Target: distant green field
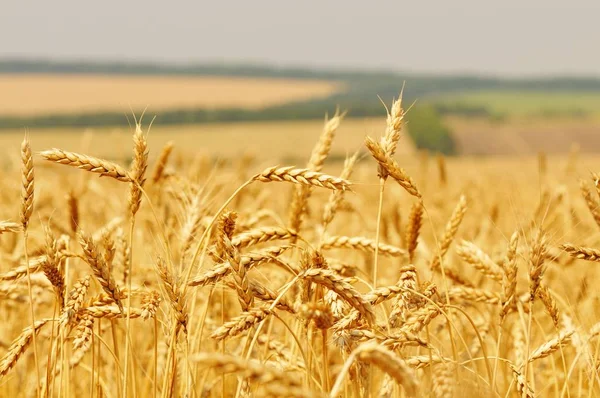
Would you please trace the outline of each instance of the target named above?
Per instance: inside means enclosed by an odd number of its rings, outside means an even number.
[[[475,108],[479,107],[484,108],[491,114],[496,116],[519,117],[542,116],[546,117],[559,116],[573,116],[596,115],[600,114],[600,93],[568,91],[563,92],[531,91],[522,92],[516,91],[498,91],[483,91],[468,93],[448,94],[432,97],[431,101],[437,104],[453,107]]]

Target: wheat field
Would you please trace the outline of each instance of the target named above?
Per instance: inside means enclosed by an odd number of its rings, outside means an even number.
[[[154,112],[169,109],[206,108],[210,109],[229,108],[255,109],[290,102],[326,97],[342,88],[341,84],[326,81],[265,78],[182,76],[129,76],[84,74],[86,75],[20,74],[2,74],[0,78],[0,91],[3,95],[0,99],[0,115],[9,116],[24,116],[94,112],[142,110],[151,104],[150,110]]]
[[[508,158],[445,158],[424,153],[404,154],[403,108],[397,100],[380,131],[371,132],[342,163],[328,158],[331,147],[346,122],[340,114],[327,119],[302,165],[279,164],[276,148],[260,157],[239,156],[217,161],[208,155],[189,156],[183,142],[157,147],[148,144],[148,125],[139,121],[133,130],[128,158],[99,156],[91,145],[85,154],[39,144],[27,135],[16,153],[5,156],[0,213],[0,288],[3,324],[0,330],[0,394],[18,397],[240,397],[287,396],[314,397],[595,396],[600,390],[598,370],[600,322],[597,290],[600,233],[599,176],[592,172],[599,158],[581,155]]]
[[[196,125],[161,125],[160,112],[146,137],[150,148],[156,148],[150,155],[156,155],[159,150],[170,141],[174,142],[178,148],[175,155],[191,158],[206,156],[224,160],[238,157],[251,156],[266,167],[273,162],[291,162],[301,164],[306,162],[306,153],[310,154],[323,126],[323,120],[246,122],[236,123],[216,123]],[[127,127],[104,127],[83,129],[73,128],[27,129],[32,142],[39,148],[56,147],[77,152],[87,153],[92,149],[94,156],[127,162],[131,157],[131,129]],[[330,147],[329,160],[341,160],[361,148],[365,135],[376,134],[385,129],[385,117],[345,119],[336,132],[336,138]],[[0,147],[5,148],[7,153],[17,155],[25,129],[8,129],[0,132]],[[413,143],[407,138],[403,138],[398,150],[400,155],[414,155],[415,151]]]

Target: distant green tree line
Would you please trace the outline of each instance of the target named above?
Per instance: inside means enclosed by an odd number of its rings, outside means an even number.
[[[424,94],[488,90],[521,90],[544,91],[586,91],[591,92],[600,91],[600,79],[591,77],[587,78],[558,77],[537,79],[531,78],[503,78],[468,75],[458,75],[442,76],[386,71],[372,71],[330,70],[303,68],[270,67],[258,65],[207,64],[174,66],[149,63],[89,62],[80,61],[56,62],[45,60],[0,60],[0,73],[57,73],[157,75],[186,75],[259,77],[336,80],[350,83],[354,91],[377,93],[382,96],[397,93],[403,82],[407,83],[411,95],[422,98]]]

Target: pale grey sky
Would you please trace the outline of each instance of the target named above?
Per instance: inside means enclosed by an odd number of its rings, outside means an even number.
[[[97,1],[75,0],[1,0],[0,21],[0,58],[9,57],[138,61],[156,61],[168,63],[213,62],[250,62],[286,66],[370,68],[423,72],[470,72],[507,75],[529,75],[584,74],[600,76],[600,0],[498,0],[407,1],[307,0],[167,1],[109,0]]]

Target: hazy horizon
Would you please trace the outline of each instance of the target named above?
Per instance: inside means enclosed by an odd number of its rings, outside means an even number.
[[[458,0],[452,3],[424,2],[401,3],[387,1],[378,3],[340,0],[292,2],[263,0],[250,3],[238,1],[202,3],[187,0],[170,3],[108,0],[101,3],[84,3],[70,0],[30,5],[24,2],[7,2],[0,18],[0,34],[4,39],[0,51],[0,59],[10,58],[95,61],[148,62],[168,64],[221,63],[354,70],[383,70],[432,74],[474,74],[490,76],[600,76],[600,54],[596,49],[598,31],[596,18],[600,11],[600,2],[581,0],[569,3],[534,0],[525,3],[515,0],[485,4],[476,0]]]

